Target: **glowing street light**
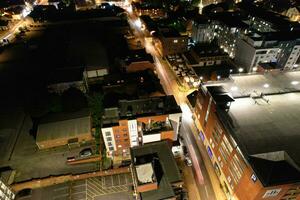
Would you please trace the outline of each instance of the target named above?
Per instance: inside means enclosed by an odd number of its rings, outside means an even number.
[[[264,88],[269,88],[270,85],[266,83],[266,84],[263,85]]]
[[[241,74],[244,70],[243,68],[239,68],[238,70]]]
[[[140,19],[139,18],[133,23],[140,29],[142,26],[142,24]]]

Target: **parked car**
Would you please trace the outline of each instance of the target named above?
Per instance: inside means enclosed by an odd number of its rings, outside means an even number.
[[[190,167],[191,165],[192,167],[192,162],[190,158],[191,157],[186,156],[185,159],[185,161],[186,165]]]
[[[79,154],[81,158],[82,157],[87,157],[92,155],[92,149],[91,148],[87,148],[82,150],[81,150]]]
[[[74,161],[75,159],[75,157],[73,155],[72,157],[68,157],[67,160],[68,161]]]

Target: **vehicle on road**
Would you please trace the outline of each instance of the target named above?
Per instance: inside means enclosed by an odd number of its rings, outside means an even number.
[[[192,162],[190,158],[191,157],[186,156],[185,159],[185,161],[186,165],[190,167],[191,165],[192,167]]]
[[[73,161],[75,161],[75,157],[73,155],[72,157],[68,157],[67,160],[68,162]]]
[[[81,150],[79,154],[81,158],[82,157],[87,157],[92,155],[92,149],[91,148],[87,148],[82,150]]]

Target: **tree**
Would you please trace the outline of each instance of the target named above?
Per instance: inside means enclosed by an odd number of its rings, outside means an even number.
[[[103,156],[106,157],[105,147],[103,143],[103,140],[101,132],[102,123],[103,107],[103,98],[102,94],[98,93],[95,93],[89,96],[88,97],[88,104],[91,112],[92,120],[93,127],[95,128],[95,137],[97,153],[99,154],[99,148]]]

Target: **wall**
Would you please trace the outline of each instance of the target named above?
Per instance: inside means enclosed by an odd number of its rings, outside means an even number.
[[[113,128],[111,127],[107,128],[102,128],[101,130],[103,137],[107,152],[109,153],[107,154],[112,154],[112,152],[116,150],[116,146],[113,130]],[[111,141],[109,141],[108,142],[108,138],[111,138]],[[110,142],[111,145],[109,145],[109,142]]]
[[[137,192],[145,192],[158,189],[158,186],[156,182],[154,183],[150,183],[142,185],[138,185],[137,188]]]
[[[162,37],[159,39],[161,44],[160,43],[158,47],[161,48],[161,52],[163,56],[169,55],[172,54],[182,53],[186,51],[187,51],[187,47],[188,41],[187,37],[182,36],[178,37],[171,37],[165,38],[167,37]]]
[[[129,137],[128,124],[128,120],[119,120],[119,126],[111,127],[113,128],[114,136],[116,144],[116,154],[120,155],[123,153],[129,153],[130,143]]]
[[[175,134],[173,130],[169,130],[171,131],[165,131],[161,132],[161,140],[167,139],[170,140],[175,141],[174,138],[175,138]]]
[[[239,39],[237,40],[237,44],[236,51],[235,60],[237,64],[244,68],[244,71],[249,71],[251,70],[251,66],[254,60],[255,50],[252,46],[245,41],[241,39]]]
[[[76,137],[69,137],[61,138],[50,140],[43,141],[37,142],[36,142],[40,150],[41,149],[45,149],[60,146],[67,145],[69,140],[74,138],[78,138],[78,143],[80,143],[86,141],[90,141],[94,139],[91,134],[92,133],[86,133],[79,135]]]
[[[209,147],[212,152],[211,160],[213,165],[217,163],[220,169],[221,174],[218,175],[220,182],[223,186],[226,184],[229,190],[229,194],[236,199],[241,200],[281,200],[284,195],[286,194],[289,189],[299,187],[298,191],[300,196],[300,186],[295,184],[293,185],[281,185],[273,187],[264,187],[257,177],[255,175],[251,167],[244,158],[234,140],[228,133],[216,114],[216,106],[212,100],[210,111],[208,115],[207,121],[205,124],[205,117],[207,112],[210,99],[209,93],[206,93],[200,89],[198,93],[197,105],[195,107],[195,113],[199,116],[199,120],[203,133],[205,137],[204,142],[205,148]],[[225,137],[232,149],[226,160],[221,152],[221,147],[223,150],[222,142],[225,141]],[[234,163],[238,163],[243,169],[241,172],[240,178],[235,179],[240,169],[238,165],[239,170],[233,170]],[[220,133],[220,140],[216,135],[218,134],[212,134],[216,131],[215,126]],[[237,159],[233,159],[235,155]]]

